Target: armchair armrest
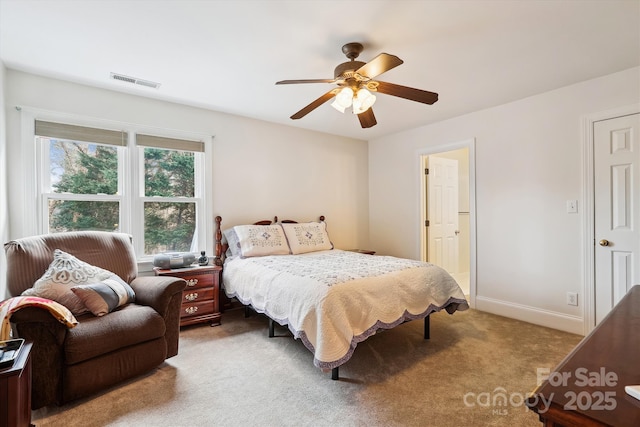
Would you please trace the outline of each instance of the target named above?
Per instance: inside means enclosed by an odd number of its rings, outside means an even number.
[[[165,339],[167,343],[167,358],[177,355],[178,351],[179,335],[180,309],[182,298],[182,292],[186,285],[186,281],[183,279],[169,276],[141,276],[133,280],[130,284],[136,294],[136,303],[142,305],[146,305],[151,307],[159,313],[164,319],[166,327]]]
[[[151,307],[158,312],[161,316],[166,317],[168,307],[171,300],[174,295],[181,293],[186,286],[186,280],[168,276],[141,276],[133,280],[130,284],[136,295],[136,303],[142,305],[146,305]]]
[[[62,371],[64,356],[63,346],[68,328],[54,317],[48,310],[38,307],[24,307],[12,314],[11,323],[17,336],[33,343],[31,354],[32,360],[32,408],[38,408],[52,402],[61,402],[62,397],[60,392],[62,385]]]
[[[22,323],[50,323],[58,326],[62,330],[66,330],[67,328],[51,314],[48,310],[37,307],[24,307],[12,314],[11,319],[11,323],[17,324]]]

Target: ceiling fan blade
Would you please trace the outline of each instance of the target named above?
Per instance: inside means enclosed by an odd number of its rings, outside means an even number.
[[[360,122],[362,128],[369,128],[375,126],[377,123],[375,116],[373,112],[372,108],[370,108],[364,112],[360,114],[358,114],[358,118]]]
[[[378,92],[410,100],[427,104],[434,104],[438,99],[438,94],[436,93],[413,88],[390,83],[379,81],[375,81],[378,83],[377,90]]]
[[[364,77],[373,78],[402,64],[404,62],[399,57],[385,53],[382,53],[358,69],[356,73]]]
[[[337,80],[333,79],[302,79],[300,80],[285,80],[279,81],[275,83],[276,85],[285,84],[291,84],[312,83],[333,83]]]
[[[303,108],[290,117],[290,118],[294,120],[299,119],[305,116],[309,113],[335,96],[339,89],[340,88],[336,88],[326,93]]]

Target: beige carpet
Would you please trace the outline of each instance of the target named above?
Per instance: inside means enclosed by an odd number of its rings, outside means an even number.
[[[472,310],[451,315],[444,312],[431,315],[431,340],[422,340],[423,322],[414,321],[380,333],[359,344],[352,358],[340,368],[341,381],[331,381],[330,375],[313,366],[312,355],[299,340],[293,340],[285,328],[276,328],[277,337],[268,339],[266,317],[255,315],[245,320],[241,309],[223,314],[222,326],[198,325],[182,329],[179,354],[149,374],[98,395],[65,406],[44,408],[33,413],[33,422],[38,426],[397,426],[541,426],[536,416],[521,401],[536,386],[536,368],[553,368],[581,340],[579,336]],[[504,392],[511,403],[506,406],[492,405],[492,398]]]

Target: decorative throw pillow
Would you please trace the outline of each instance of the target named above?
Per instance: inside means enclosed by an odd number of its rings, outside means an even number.
[[[32,288],[26,290],[21,294],[28,296],[37,296],[55,301],[69,309],[74,315],[78,315],[88,312],[82,300],[70,289],[75,286],[90,283],[98,282],[108,278],[114,274],[109,271],[89,264],[78,259],[74,256],[58,249],[54,250],[54,259],[42,277],[36,281]]]
[[[121,306],[129,303],[135,301],[135,294],[132,288],[116,274],[112,274],[110,277],[100,282],[76,286],[70,288],[82,301],[87,308],[96,316],[102,316],[112,311]]]
[[[290,250],[281,225],[279,224],[274,224],[270,225],[249,225],[235,226],[234,229],[237,235],[240,246],[241,256],[246,257],[289,254]]]
[[[329,238],[326,228],[326,222],[310,222],[308,223],[283,223],[282,225],[291,250],[291,254],[299,254],[323,250],[328,250],[333,249],[333,245]]]

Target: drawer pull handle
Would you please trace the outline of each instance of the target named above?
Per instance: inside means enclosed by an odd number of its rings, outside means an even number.
[[[196,306],[192,306],[185,308],[185,312],[190,315],[196,313],[198,311],[198,307]]]
[[[185,296],[185,299],[189,301],[193,301],[197,299],[198,297],[198,293],[190,293]]]
[[[187,281],[187,285],[188,287],[192,287],[198,284],[198,279],[190,279],[188,280]]]

